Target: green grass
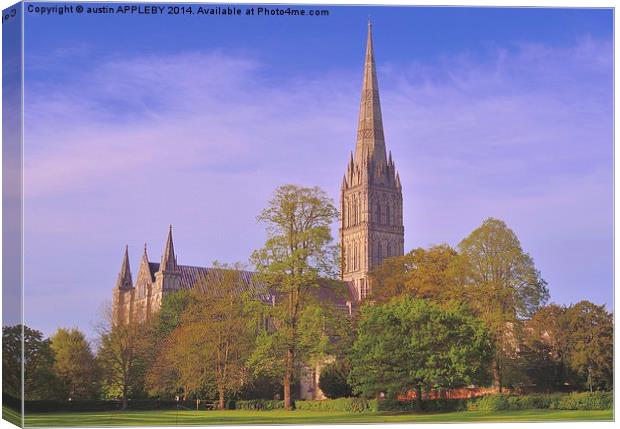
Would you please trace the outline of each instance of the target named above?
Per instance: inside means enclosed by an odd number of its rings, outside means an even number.
[[[18,426],[22,425],[21,413],[9,407],[3,406],[2,409],[2,419],[6,420]]]
[[[538,421],[570,421],[613,420],[613,410],[599,411],[536,410],[514,411],[494,411],[490,412],[476,411],[432,413],[417,414],[413,413],[355,413],[328,411],[306,411],[299,410],[288,412],[282,410],[270,411],[248,411],[242,410],[220,411],[168,411],[119,411],[97,412],[63,412],[26,414],[25,424],[29,427],[36,426],[138,426],[142,425],[157,426],[216,425],[273,424],[361,423],[408,422],[471,422],[492,421],[527,422]]]

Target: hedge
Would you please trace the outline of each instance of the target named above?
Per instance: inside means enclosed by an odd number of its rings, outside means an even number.
[[[24,403],[26,412],[76,411],[109,411],[122,409],[122,401],[118,400],[74,400],[70,401],[50,400],[28,400]],[[167,400],[141,399],[143,400],[129,400],[127,404],[127,409],[132,410],[158,410],[184,408],[192,409],[196,409],[196,400],[190,400],[185,401]]]
[[[465,410],[486,411],[538,409],[587,410],[604,410],[613,408],[613,392],[584,392],[567,394],[560,393],[513,396],[499,394],[467,399],[446,399],[426,400],[422,401],[422,411],[461,411]],[[295,401],[296,408],[302,410],[342,411],[347,412],[365,412],[386,411],[407,412],[416,411],[416,400],[410,400],[406,401],[353,398],[339,398],[331,400],[321,400]]]
[[[266,400],[258,399],[256,400],[241,400],[235,401],[235,408],[242,410],[267,410],[284,409],[284,401],[280,400]]]
[[[358,412],[364,412],[379,411],[379,400],[375,399],[351,398],[336,398],[338,399],[315,400],[305,400],[295,401],[296,408],[300,410],[310,410],[333,411]]]
[[[607,410],[613,408],[613,392],[584,392],[580,393],[571,393],[535,394],[518,396],[497,394],[467,399],[446,399],[426,400],[422,402],[422,411],[455,411],[466,410],[487,411],[541,409],[576,410]],[[415,400],[406,401],[353,398],[339,398],[322,400],[295,401],[295,408],[302,410],[313,410],[355,412],[359,413],[383,411],[408,412],[417,410]],[[122,409],[122,402],[111,400],[78,400],[74,401],[30,400],[25,402],[25,412],[77,411],[106,411]],[[128,400],[128,410],[151,410],[184,408],[195,409],[196,401],[152,400]],[[282,400],[239,400],[227,402],[227,408],[245,410],[273,410],[285,408]],[[19,400],[5,396],[2,401],[7,405],[21,405]]]
[[[536,394],[519,396],[497,395],[491,395],[468,400],[467,405],[468,410],[486,411],[509,410],[540,409],[581,410],[604,410],[613,408],[613,392],[586,392],[576,393],[565,394]]]

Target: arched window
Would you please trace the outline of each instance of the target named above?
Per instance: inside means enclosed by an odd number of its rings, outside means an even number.
[[[391,253],[392,249],[391,245],[388,241],[387,246],[387,248],[386,257],[390,257],[392,252]]]
[[[346,202],[346,214],[342,217],[345,219],[347,227],[351,225],[350,216],[351,216],[350,203],[349,199],[347,199]]]
[[[380,203],[377,203],[376,208],[376,217],[375,222],[377,223],[381,223],[381,208]]]
[[[390,217],[390,205],[388,204],[386,204],[386,224],[389,225],[391,224]]]

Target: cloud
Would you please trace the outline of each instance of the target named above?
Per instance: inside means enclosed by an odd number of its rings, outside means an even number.
[[[209,51],[123,58],[101,58],[60,79],[32,78],[26,87],[26,236],[30,294],[46,288],[48,280],[60,285],[67,276],[61,262],[77,258],[81,262],[72,271],[70,284],[87,284],[99,292],[85,299],[84,308],[97,308],[99,296],[111,290],[125,241],[138,250],[145,239],[152,243],[151,259],[158,259],[167,223],[174,223],[180,263],[207,264],[216,259],[227,261],[243,260],[263,242],[263,230],[254,220],[275,187],[286,182],[323,186],[335,200],[349,152],[354,148],[360,80],[359,70],[328,70],[312,77],[299,75],[283,81],[270,80],[270,65],[251,55]],[[593,248],[588,239],[612,240],[612,43],[585,37],[573,46],[561,48],[543,45],[490,46],[485,54],[441,57],[423,64],[409,61],[378,63],[387,146],[391,149],[404,184],[406,248],[441,242],[455,244],[488,216],[505,218],[534,256],[546,277],[570,283],[570,276],[556,274],[576,269],[563,263],[577,253],[599,254],[604,262],[610,248]],[[612,270],[605,262],[588,267],[596,281],[593,300],[611,302]],[[564,301],[585,293],[574,285],[551,284],[552,294]],[[561,237],[576,239],[569,247]],[[30,311],[50,311],[37,306]]]

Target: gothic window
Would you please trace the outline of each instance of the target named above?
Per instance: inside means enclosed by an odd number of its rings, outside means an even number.
[[[390,217],[390,206],[388,203],[386,206],[386,224],[390,225],[391,224]]]
[[[380,223],[381,221],[381,207],[380,203],[377,203],[376,208],[376,223]]]
[[[387,248],[386,257],[390,257],[391,255],[392,248],[390,243],[388,241],[387,246]]]

